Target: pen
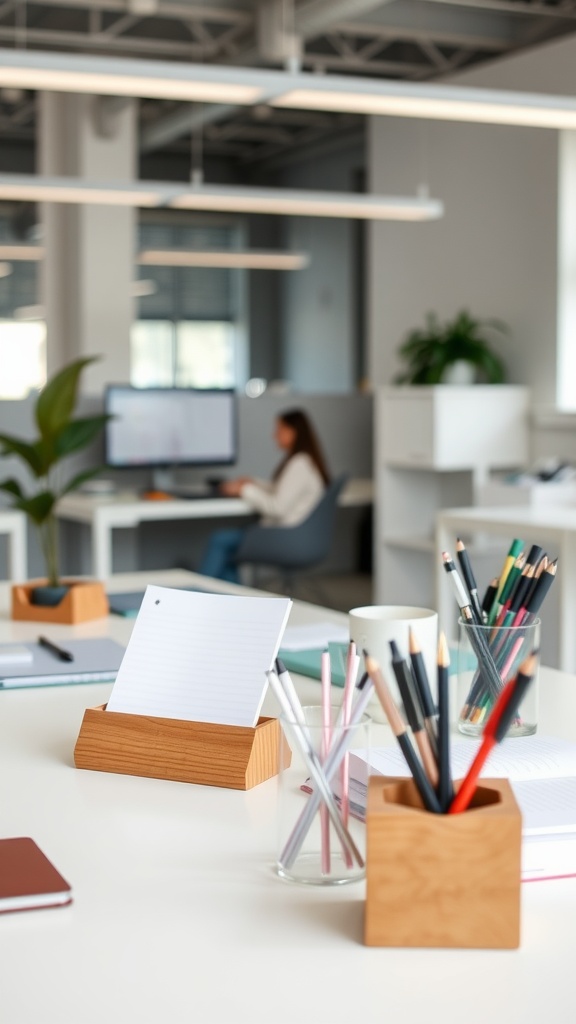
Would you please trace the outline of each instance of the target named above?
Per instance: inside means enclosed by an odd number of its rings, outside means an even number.
[[[331,667],[329,651],[323,651],[321,658],[321,701],[322,715],[321,764],[325,764],[330,749],[332,725],[331,714]],[[327,876],[330,872],[330,825],[327,807],[323,803],[320,808],[321,834],[321,849],[322,871]]]
[[[478,595],[477,585],[468,553],[462,540],[458,538],[456,549],[458,559],[470,598],[470,602],[475,618],[479,624],[483,624],[483,614]]]
[[[337,742],[333,744],[325,765],[318,764],[319,774],[327,785],[330,798],[334,800],[329,782],[338,770],[344,756],[354,740],[354,726],[360,723],[373,692],[373,684],[367,675],[363,675],[356,687],[357,698],[354,704],[349,723],[351,729],[345,729]],[[295,860],[320,804],[326,797],[316,787],[309,799],[287,841],[279,859],[285,868],[290,868]],[[341,820],[338,822],[348,838],[348,850],[354,854],[359,865],[363,867],[363,859],[356,849],[352,849],[353,839]],[[274,680],[269,676],[272,685]],[[308,760],[308,768],[312,766]],[[341,840],[342,836],[338,833]]]
[[[75,659],[72,653],[60,647],[43,636],[38,636],[38,644],[47,650],[59,660],[67,662],[71,662]]]
[[[457,793],[448,810],[449,814],[459,813],[467,809],[475,793],[477,780],[487,758],[495,745],[503,740],[514,716],[536,671],[537,652],[533,652],[522,664],[516,678],[505,685],[493,707],[492,712],[484,730],[482,743]]]
[[[271,687],[285,717],[291,735],[301,752],[317,788],[304,809],[309,812],[313,799],[314,803],[311,818],[313,818],[322,801],[326,804],[331,821],[343,846],[362,868],[365,863],[351,835],[341,820],[337,805],[329,783],[329,776],[323,768],[311,742],[300,703],[292,704],[289,695],[285,691],[277,673],[269,670],[266,674]],[[294,834],[294,830],[280,859],[281,863],[286,867],[290,867],[296,858],[299,846],[293,850],[290,860],[285,850],[290,849]],[[302,830],[300,845],[306,834],[307,828]]]

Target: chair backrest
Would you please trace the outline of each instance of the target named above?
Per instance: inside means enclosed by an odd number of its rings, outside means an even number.
[[[307,568],[319,563],[328,555],[331,546],[335,516],[339,496],[348,478],[348,474],[343,474],[329,484],[319,502],[304,521],[294,526],[280,527],[253,526],[247,530],[238,551],[237,562],[277,566],[286,569]]]

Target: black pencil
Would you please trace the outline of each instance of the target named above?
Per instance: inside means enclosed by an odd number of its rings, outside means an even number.
[[[374,659],[364,652],[366,669],[373,683],[389,723],[403,754],[425,808],[434,813],[441,813],[440,805],[436,794],[422,766],[410,741],[405,724],[393,700],[379,665]]]
[[[417,745],[427,775],[434,788],[438,786],[439,778],[438,765],[430,741],[428,734],[424,727],[424,719],[413,677],[408,664],[401,656],[395,641],[390,641],[390,646],[392,653],[392,665],[398,685],[407,719]]]
[[[437,710],[432,696],[425,664],[419,645],[413,630],[409,627],[409,650],[413,676],[420,699],[424,717],[425,726],[429,736],[433,751],[436,757],[438,753],[437,742]]]
[[[449,737],[450,729],[449,706],[449,653],[444,633],[440,633],[438,650],[438,706],[439,710],[438,723],[439,776],[438,796],[441,809],[445,813],[453,800],[454,794],[450,763],[450,741]]]

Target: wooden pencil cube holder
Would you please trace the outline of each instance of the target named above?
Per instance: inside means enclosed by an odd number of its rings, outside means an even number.
[[[106,704],[85,711],[74,753],[74,765],[79,768],[237,789],[247,790],[277,774],[281,767],[289,767],[289,752],[285,752],[282,766],[279,761],[280,731],[278,719],[261,717],[255,728],[228,726],[106,711]]]
[[[520,928],[521,815],[508,781],[504,779],[482,780],[469,810],[455,815],[437,815],[424,810],[413,780],[372,778],[368,781],[367,828],[365,944],[371,946],[465,948],[518,948]]]

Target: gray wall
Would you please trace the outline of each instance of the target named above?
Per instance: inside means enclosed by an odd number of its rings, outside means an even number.
[[[559,133],[551,130],[419,121],[383,117],[370,120],[369,169],[371,190],[411,191],[425,178],[433,195],[445,201],[446,216],[438,222],[419,225],[372,224],[370,228],[370,284],[369,321],[372,380],[388,384],[397,368],[396,349],[407,330],[420,324],[428,310],[447,318],[465,306],[478,317],[498,317],[510,324],[513,340],[501,349],[510,366],[510,381],[531,385],[537,403],[555,403],[557,346],[558,160]],[[453,82],[469,85],[573,94],[576,42],[573,38],[451,78]]]
[[[282,280],[282,326],[283,376],[301,391],[345,392],[353,390],[357,383],[355,376],[357,364],[356,348],[362,341],[356,337],[356,303],[362,300],[356,293],[355,252],[356,233],[353,222],[345,219],[297,217],[285,219],[284,226],[286,248],[309,252],[311,259],[309,267],[297,273],[285,274]],[[364,146],[355,144],[349,148],[300,163],[282,174],[279,184],[284,187],[351,192],[357,188],[358,176],[365,166]]]

